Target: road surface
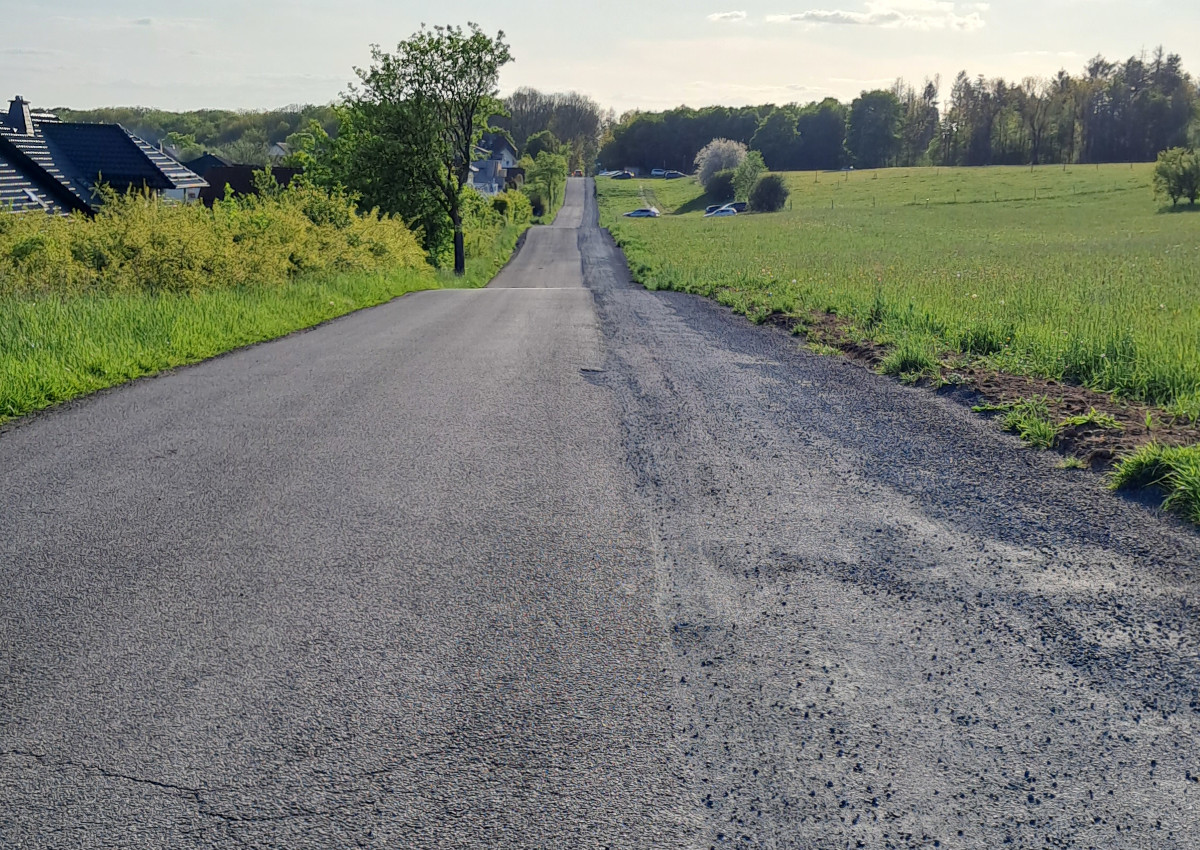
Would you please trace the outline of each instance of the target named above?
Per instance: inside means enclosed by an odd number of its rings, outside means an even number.
[[[750,324],[708,301],[633,287],[582,180],[572,180],[556,226],[533,229],[519,255],[488,289],[418,293],[311,330],[30,417],[0,434],[0,846],[39,848],[334,847],[1193,848],[1200,845],[1200,633],[1196,610],[1200,536],[1004,437],[961,405],[801,350],[789,335]]]

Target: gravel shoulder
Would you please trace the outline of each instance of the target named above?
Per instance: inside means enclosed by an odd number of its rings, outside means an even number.
[[[627,458],[654,524],[660,612],[671,637],[676,741],[688,764],[691,799],[705,817],[699,844],[804,848],[1027,847],[1186,848],[1200,845],[1200,631],[1195,604],[1200,538],[1195,531],[1104,491],[1098,477],[1064,471],[955,403],[872,374],[850,363],[807,353],[784,330],[757,327],[701,297],[645,291],[630,283],[609,236],[596,228],[580,232],[586,282],[596,296],[608,350],[606,384],[620,402]]]

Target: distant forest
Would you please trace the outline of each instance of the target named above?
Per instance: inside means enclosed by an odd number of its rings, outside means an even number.
[[[1200,145],[1200,87],[1182,68],[1180,56],[1159,50],[1115,63],[1097,55],[1076,76],[1062,70],[1052,78],[1026,78],[1018,82],[959,73],[946,93],[937,78],[916,86],[899,79],[890,89],[864,92],[848,105],[832,98],[816,103],[736,107],[678,108],[661,112],[632,111],[618,118],[586,96],[573,92],[549,94],[525,87],[504,100],[510,116],[493,120],[523,153],[549,148],[568,155],[572,168],[633,166],[691,171],[697,151],[714,138],[729,138],[760,152],[772,170],[811,170],[928,165],[1046,164],[1151,161],[1165,148]],[[294,106],[267,112],[212,110],[176,113],[144,108],[58,109],[58,115],[68,120],[117,122],[149,141],[174,145],[186,158],[209,150],[240,163],[265,164],[270,143],[292,141],[294,148],[310,145],[315,134],[336,137],[339,125],[336,106]]]
[[[1019,82],[969,76],[964,70],[954,80],[943,108],[939,79],[928,80],[920,87],[898,80],[890,89],[865,92],[848,105],[833,99],[802,105],[692,109],[684,107],[663,112],[630,112],[609,128],[598,157],[606,167],[666,168],[690,171],[697,151],[713,138],[722,137],[741,142],[761,152],[771,170],[810,170],[929,165],[981,166],[986,165],[1151,161],[1165,148],[1200,144],[1200,93],[1194,80],[1182,69],[1180,56],[1158,51],[1115,64],[1097,55],[1077,77],[1063,71],[1049,79],[1029,77]]]
[[[269,146],[309,130],[311,121],[316,121],[327,133],[336,134],[339,121],[333,106],[295,105],[272,111],[201,110],[188,112],[171,112],[141,107],[110,107],[88,110],[61,108],[53,110],[62,120],[121,124],[136,135],[155,144],[173,145],[184,159],[190,159],[205,152],[217,153],[237,163],[263,165],[267,163]]]

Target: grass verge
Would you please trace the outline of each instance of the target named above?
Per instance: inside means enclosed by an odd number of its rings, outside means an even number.
[[[513,226],[501,230],[491,251],[468,260],[467,273],[459,279],[450,272],[407,268],[388,274],[353,273],[304,276],[280,286],[246,286],[185,292],[132,292],[108,294],[17,296],[0,297],[0,423],[77,397],[175,367],[195,363],[236,348],[276,338],[414,291],[443,288],[475,288],[485,285],[509,258],[523,227]]]

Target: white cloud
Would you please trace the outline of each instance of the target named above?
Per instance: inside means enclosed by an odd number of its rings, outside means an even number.
[[[765,20],[772,23],[796,22],[812,25],[841,25],[924,30],[946,30],[973,31],[982,29],[986,24],[982,14],[990,8],[988,3],[959,4],[948,0],[883,0],[880,2],[867,2],[863,11],[839,9],[826,10],[816,9],[799,13],[768,15]]]
[[[715,22],[737,22],[745,20],[748,14],[744,11],[731,11],[727,12],[714,13],[707,16],[707,20]]]

